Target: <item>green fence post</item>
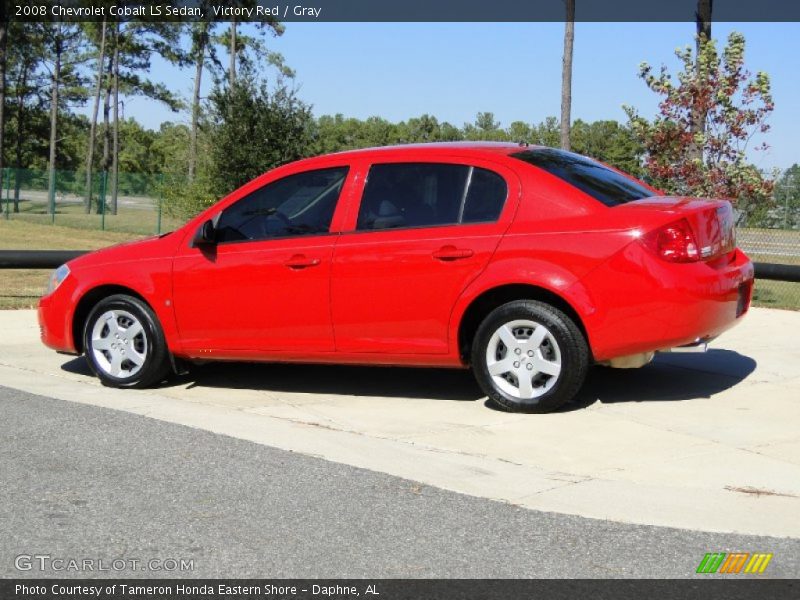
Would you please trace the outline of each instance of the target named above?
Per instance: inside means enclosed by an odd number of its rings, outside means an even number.
[[[6,197],[6,214],[7,218],[10,218],[10,198],[11,176],[11,168],[8,168],[7,171]]]
[[[55,212],[56,208],[55,204],[56,186],[56,170],[53,168],[49,174],[48,180],[48,184],[50,199],[49,205],[50,203],[51,224],[55,224]]]
[[[158,214],[157,219],[157,235],[161,235],[162,219],[162,212],[163,194],[164,174],[162,173],[160,174],[159,193]]]
[[[4,181],[6,185],[6,198],[5,215],[6,221],[10,219],[9,209],[10,205],[10,168],[4,168]],[[0,198],[2,195],[2,190],[0,187]]]
[[[105,230],[105,217],[106,195],[107,171],[103,171],[101,182],[100,198],[101,206],[101,230]]]

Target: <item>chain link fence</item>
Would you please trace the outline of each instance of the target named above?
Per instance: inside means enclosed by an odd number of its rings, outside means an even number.
[[[1,198],[3,219],[138,235],[160,234],[182,225],[183,219],[171,216],[165,202],[167,186],[187,185],[185,181],[158,174],[120,173],[116,187],[111,173],[94,173],[88,186],[85,171],[56,171],[54,193],[50,193],[48,170],[5,168]],[[739,218],[737,232],[738,245],[756,262],[800,265],[800,167],[796,166],[777,176],[773,201]],[[755,305],[781,308],[800,309],[800,283],[757,280],[754,298]],[[20,247],[13,244],[3,243],[2,247]],[[70,250],[84,247],[73,245]]]
[[[174,179],[160,174],[119,173],[116,185],[113,174],[104,172],[93,173],[88,182],[86,172],[57,170],[54,174],[54,184],[51,189],[48,170],[7,168],[3,172],[1,201],[2,219],[15,220],[85,229],[95,229],[145,235],[157,234],[174,229],[183,221],[171,216],[164,209],[164,193],[166,185],[176,185]]]
[[[737,244],[756,262],[795,265],[800,265],[800,167],[795,166],[777,175],[772,202],[761,207],[745,217],[741,218],[737,230]],[[800,283],[776,281],[757,280],[754,293],[754,304],[764,306],[800,310]]]

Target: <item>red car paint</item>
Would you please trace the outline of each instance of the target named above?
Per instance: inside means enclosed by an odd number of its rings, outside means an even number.
[[[273,170],[237,190],[171,234],[96,251],[69,262],[70,274],[54,292],[40,299],[39,314],[43,343],[59,352],[80,353],[82,326],[88,307],[102,295],[126,290],[144,299],[156,312],[171,352],[179,358],[384,364],[451,367],[467,366],[459,340],[465,315],[475,301],[505,286],[533,290],[565,303],[579,320],[595,361],[672,347],[715,336],[734,325],[749,306],[753,275],[752,263],[733,243],[728,202],[654,196],[610,208],[556,176],[510,156],[524,148],[510,144],[469,143],[412,145],[347,152],[303,160]],[[364,184],[371,164],[404,162],[460,164],[483,168],[503,177],[509,193],[499,218],[495,222],[356,232],[356,222]],[[210,251],[192,246],[198,227],[244,196],[270,182],[308,170],[343,166],[349,169],[327,234],[222,245]],[[683,218],[689,224],[704,258],[690,262],[670,262],[648,247],[648,235]]]

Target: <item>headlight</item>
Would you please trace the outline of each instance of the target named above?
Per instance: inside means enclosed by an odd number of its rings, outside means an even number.
[[[49,294],[55,291],[58,287],[66,278],[69,275],[70,271],[69,267],[66,265],[61,265],[51,274],[48,285],[46,294]]]

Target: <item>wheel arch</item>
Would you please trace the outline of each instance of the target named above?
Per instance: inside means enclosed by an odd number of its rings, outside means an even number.
[[[136,298],[144,303],[153,310],[152,304],[141,294],[135,290],[125,286],[116,284],[104,284],[90,289],[83,294],[80,299],[73,314],[71,332],[73,342],[75,349],[79,354],[83,352],[83,333],[87,318],[95,305],[104,298],[117,294],[125,294]]]
[[[508,283],[488,288],[472,299],[463,313],[458,323],[458,352],[463,362],[468,363],[473,339],[480,324],[487,315],[500,306],[509,302],[517,300],[534,300],[546,303],[560,310],[572,319],[584,337],[591,352],[588,333],[582,318],[579,313],[571,303],[562,296],[551,290],[534,284],[522,283]]]

